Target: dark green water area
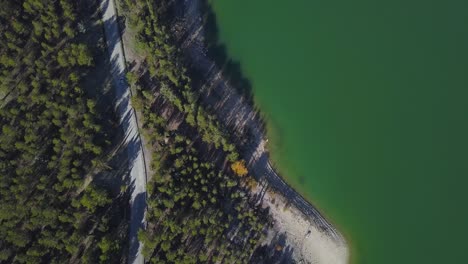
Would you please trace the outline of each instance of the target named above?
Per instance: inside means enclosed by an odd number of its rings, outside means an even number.
[[[468,0],[425,1],[403,0],[382,1],[360,0],[212,0],[221,42],[225,44],[230,57],[239,62],[243,73],[251,82],[255,101],[265,115],[268,123],[272,158],[286,180],[319,208],[345,236],[351,247],[352,262],[356,264],[468,263]]]

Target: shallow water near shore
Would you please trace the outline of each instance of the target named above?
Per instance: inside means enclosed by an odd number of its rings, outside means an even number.
[[[251,82],[255,101],[266,115],[270,130],[270,147],[273,159],[282,174],[295,188],[320,209],[335,224],[351,244],[352,262],[356,264],[417,263],[466,263],[468,210],[465,204],[468,199],[468,57],[468,2],[452,0],[445,1],[295,0],[288,1],[270,0],[212,0],[221,41],[226,45],[228,55],[239,62],[243,73]]]

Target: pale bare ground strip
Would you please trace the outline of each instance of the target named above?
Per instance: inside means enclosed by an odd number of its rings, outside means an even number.
[[[145,228],[146,196],[146,189],[147,177],[145,159],[137,121],[136,113],[131,104],[131,91],[129,86],[125,80],[126,65],[125,60],[125,55],[121,38],[121,33],[119,28],[117,12],[114,0],[100,0],[100,6],[107,47],[112,65],[112,74],[115,93],[115,106],[117,114],[120,116],[120,124],[125,134],[125,138],[130,170],[130,188],[131,193],[130,206],[129,251],[128,263],[135,264],[144,264],[144,258],[141,252],[143,246],[138,239],[137,235],[140,228]]]

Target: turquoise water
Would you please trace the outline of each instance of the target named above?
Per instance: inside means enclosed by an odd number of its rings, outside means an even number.
[[[351,245],[353,262],[366,264],[407,263],[467,263],[468,238],[468,190],[468,1],[404,1],[294,0],[288,1],[268,0],[212,0],[221,40],[226,45],[229,56],[239,61],[244,74],[252,83],[255,100],[267,117],[273,158],[282,173],[302,194],[319,207],[344,234]]]

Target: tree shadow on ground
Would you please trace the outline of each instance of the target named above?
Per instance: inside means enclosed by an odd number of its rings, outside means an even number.
[[[293,258],[294,249],[286,244],[286,240],[287,238],[286,234],[282,233],[282,234],[277,235],[273,238],[269,244],[262,245],[256,248],[252,255],[250,259],[249,264],[285,264],[296,263]]]
[[[136,197],[132,197],[135,187],[135,182],[131,179],[130,174],[142,146],[140,139],[131,129],[133,110],[127,110],[130,97],[122,87],[126,85],[124,79],[125,73],[116,57],[110,58],[109,50],[117,49],[120,41],[120,36],[125,24],[121,17],[113,17],[101,23],[97,21],[87,21],[89,35],[94,35],[93,41],[97,43],[97,48],[93,49],[93,54],[96,71],[90,73],[87,77],[88,81],[86,85],[97,101],[97,111],[106,122],[106,133],[112,135],[112,141],[107,143],[112,146],[108,152],[103,155],[103,162],[99,165],[100,171],[93,179],[94,183],[108,190],[111,194],[113,211],[108,213],[113,216],[110,220],[114,226],[113,233],[118,233],[121,246],[121,263],[125,263],[136,256],[140,245],[137,238],[137,233],[140,228],[145,228],[143,222],[146,200],[146,192],[139,193]],[[100,20],[102,16],[101,10],[105,10],[110,0],[105,0],[99,9],[99,1],[83,0],[89,2],[89,7],[81,7],[88,10],[96,20]],[[106,40],[104,29],[111,33]],[[119,23],[119,30],[114,30],[115,22]]]
[[[174,6],[180,9],[184,9],[183,16],[175,19],[182,23],[183,32],[174,32],[178,37],[178,41],[189,64],[194,87],[198,92],[205,108],[217,115],[218,119],[222,120],[226,128],[231,131],[232,140],[240,146],[247,144],[252,145],[259,145],[262,138],[257,136],[255,138],[247,137],[249,133],[246,129],[254,127],[261,132],[265,132],[265,124],[253,101],[252,86],[250,81],[244,76],[240,63],[229,58],[226,48],[219,40],[215,14],[207,0],[190,1],[186,0],[176,0]]]
[[[207,79],[206,71],[200,69],[200,58],[194,60],[192,50],[207,57],[211,61],[215,62],[216,66],[222,73],[224,79],[229,81],[232,86],[250,103],[253,104],[253,100],[252,85],[250,81],[243,73],[241,65],[238,61],[233,60],[229,55],[226,47],[219,38],[219,32],[216,21],[216,16],[207,0],[197,0],[193,1],[187,0],[175,0],[172,4],[171,14],[174,20],[169,23],[176,25],[173,29],[177,43],[188,56],[190,64],[191,75],[196,83],[200,83],[197,87],[203,86],[203,82]]]
[[[228,55],[228,51],[226,45],[220,41],[219,32],[216,20],[216,15],[211,6],[207,0],[200,0],[200,10],[205,13],[202,13],[204,28],[204,34],[205,44],[207,48],[207,54],[222,70],[224,77],[244,96],[249,100],[249,103],[253,103],[253,95],[251,82],[243,73],[240,62],[233,59]]]

